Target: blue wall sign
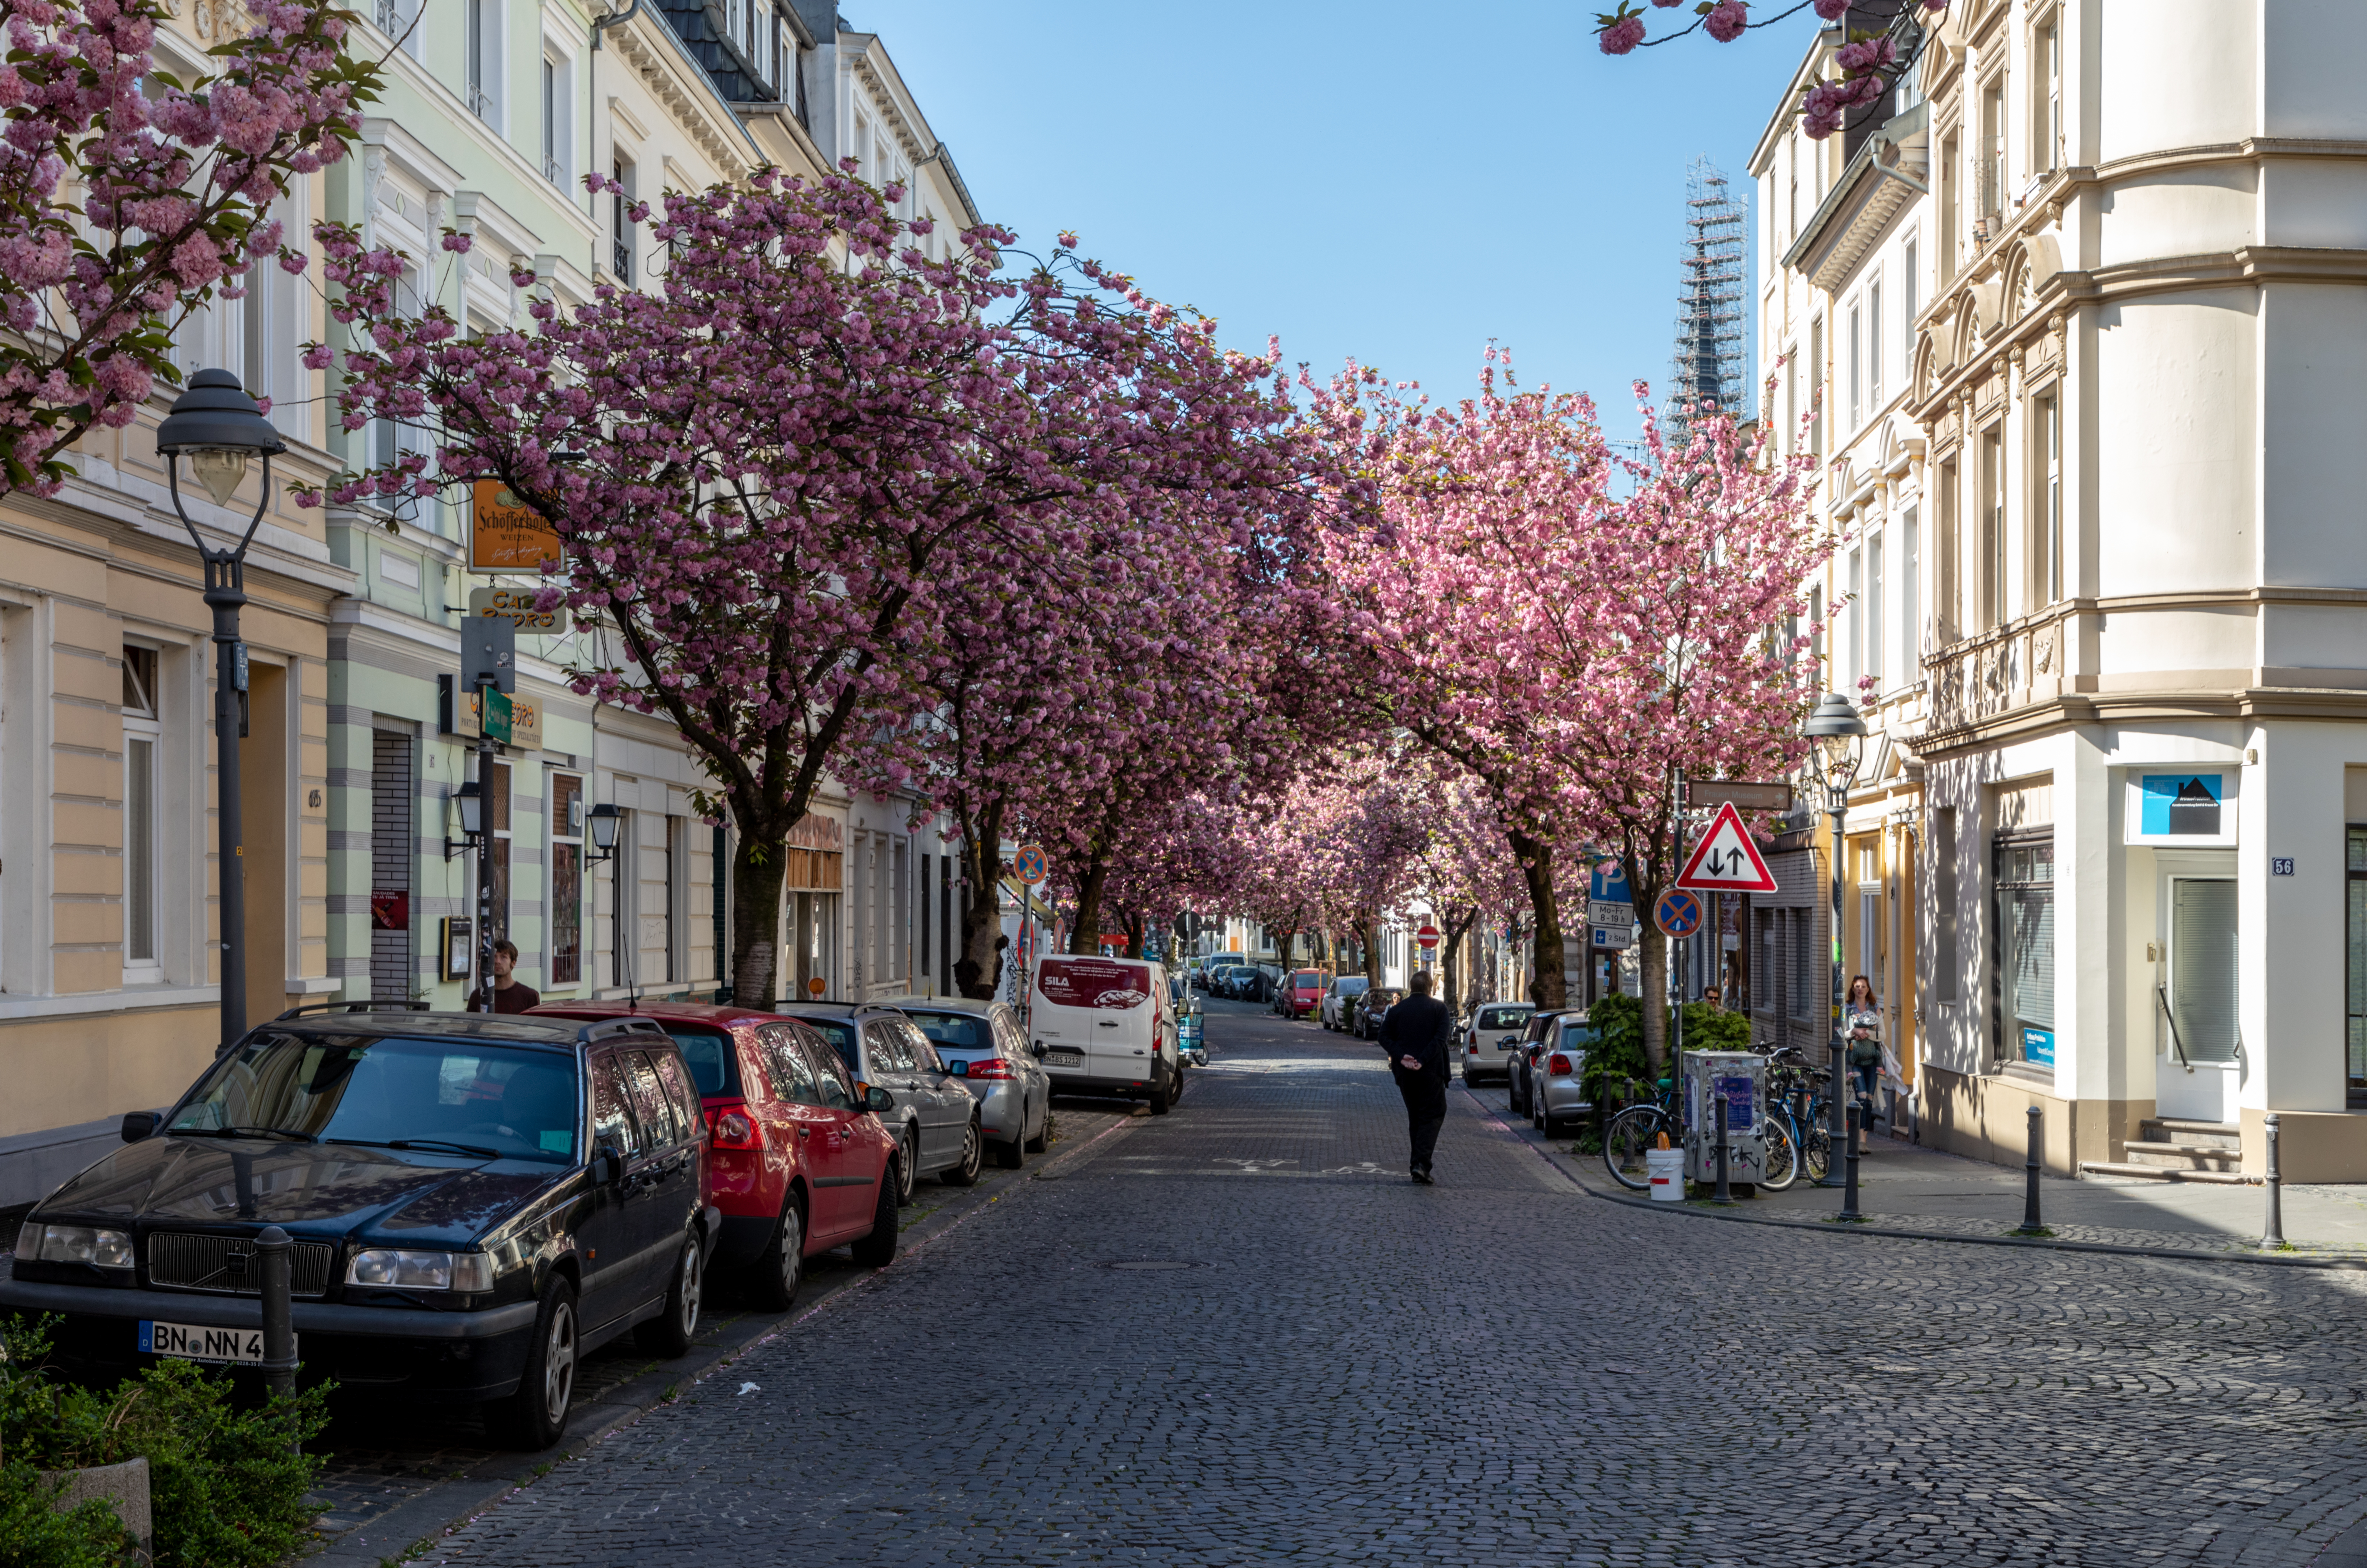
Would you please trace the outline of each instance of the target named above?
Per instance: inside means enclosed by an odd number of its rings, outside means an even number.
[[[2055,1064],[2055,1035],[2054,1031],[2023,1026],[2021,1031],[2024,1059],[2033,1065],[2052,1067]]]
[[[2222,774],[2215,773],[2146,774],[2141,777],[2142,802],[2140,831],[2146,836],[2219,838],[2225,830],[2221,824],[2225,795]]]

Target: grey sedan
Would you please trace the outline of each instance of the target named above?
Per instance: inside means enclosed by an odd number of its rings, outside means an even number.
[[[1463,1076],[1467,1084],[1510,1078],[1510,1064],[1522,1041],[1523,1030],[1536,1008],[1529,1002],[1501,1002],[1486,1004],[1476,1009],[1463,1041]]]
[[[1022,1168],[1027,1154],[1045,1150],[1049,1114],[1050,1077],[1029,1049],[1014,1010],[1005,1003],[951,997],[904,996],[886,1003],[905,1014],[927,1035],[947,1072],[962,1082],[978,1102],[981,1129],[1002,1168]]]

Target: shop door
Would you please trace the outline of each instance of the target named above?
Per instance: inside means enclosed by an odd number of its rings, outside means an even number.
[[[2237,1100],[2238,1044],[2237,886],[2233,879],[2179,878],[2170,882],[2169,972],[2166,988],[2169,1021],[2176,1032],[2157,1075],[2157,1102],[2159,1114],[2219,1122],[2234,1120]],[[2177,1060],[2180,1051],[2191,1072],[2184,1070]]]

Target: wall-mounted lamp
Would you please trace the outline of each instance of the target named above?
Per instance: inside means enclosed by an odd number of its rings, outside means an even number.
[[[474,844],[483,831],[483,800],[479,782],[472,780],[459,784],[448,798],[447,835],[444,842],[447,863]],[[457,840],[449,835],[456,829],[460,836]]]
[[[607,803],[593,805],[588,813],[588,829],[594,852],[589,858],[595,863],[612,860],[617,851],[619,827],[623,814],[617,806]]]

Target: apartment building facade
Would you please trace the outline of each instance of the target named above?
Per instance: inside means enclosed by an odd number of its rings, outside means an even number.
[[[2358,342],[2367,327],[2367,114],[2348,85],[2367,56],[2367,15],[2339,4],[2173,0],[2135,16],[2117,0],[1959,0],[1932,40],[1879,150],[1921,185],[1877,233],[1847,212],[1846,175],[1865,154],[1831,148],[1833,220],[1788,249],[1779,291],[1824,278],[1821,352],[1808,356],[1829,412],[1850,402],[1849,361],[1832,329],[1912,243],[1918,276],[1879,439],[1832,437],[1823,502],[1847,538],[1823,603],[1851,606],[1826,634],[1841,640],[1874,613],[1867,494],[1893,536],[1913,508],[1913,568],[1891,542],[1882,578],[1889,626],[1916,627],[1915,690],[1874,704],[1902,778],[1921,773],[1906,858],[1887,887],[1913,919],[1895,923],[1913,978],[1920,1121],[1925,1140],[1993,1158],[2019,1158],[2026,1107],[2044,1110],[2049,1167],[2260,1172],[2265,1113],[2280,1113],[2287,1179],[2367,1179],[2367,594],[2346,434],[2367,404]],[[2164,1156],[2165,1145],[2208,1131],[2226,1155]],[[1850,813],[1852,844],[1868,826],[1869,791]],[[1852,656],[1824,649],[1846,684]]]

